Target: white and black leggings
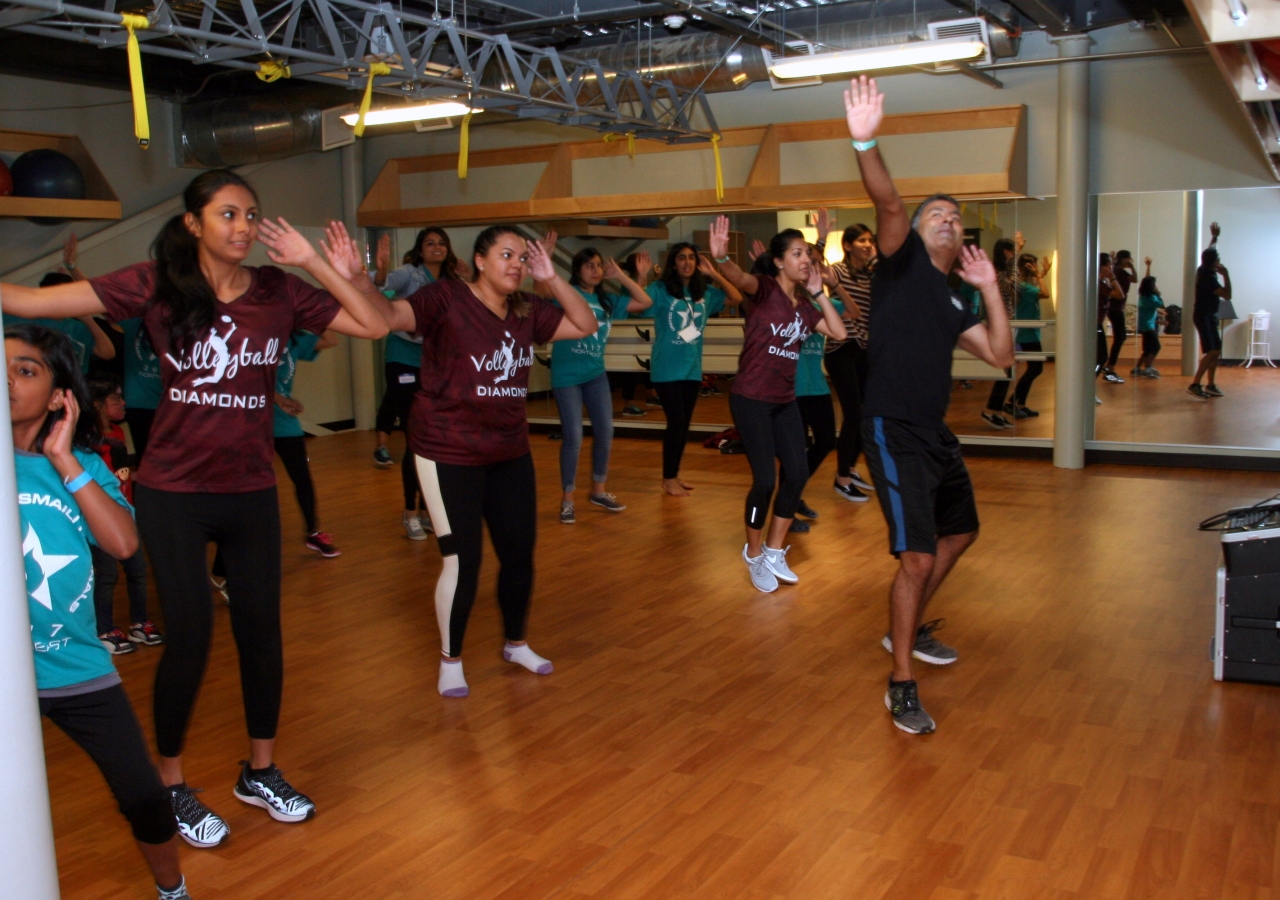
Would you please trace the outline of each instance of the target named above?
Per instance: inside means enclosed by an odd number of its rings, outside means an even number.
[[[773,516],[780,518],[794,518],[801,495],[809,476],[805,445],[805,430],[798,407],[794,400],[784,404],[770,403],[730,393],[729,403],[734,423],[740,434],[753,473],[753,484],[747,498],[745,516],[747,527],[754,530],[764,529],[771,499],[774,503]],[[774,499],[774,489],[777,478],[775,459],[781,464],[781,481]]]
[[[460,656],[468,620],[474,604],[482,556],[483,524],[487,524],[492,542],[500,563],[497,591],[507,641],[524,641],[533,583],[533,554],[536,536],[536,490],[534,466],[530,452],[514,459],[480,466],[446,464],[415,456],[419,481],[444,562],[435,593],[435,603],[444,655],[453,658]]]

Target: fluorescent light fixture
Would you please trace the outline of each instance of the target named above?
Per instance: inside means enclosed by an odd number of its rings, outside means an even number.
[[[1232,22],[1238,27],[1243,27],[1247,22],[1248,16],[1248,12],[1247,8],[1242,0],[1227,0],[1227,4]]]
[[[445,118],[464,115],[469,112],[478,113],[483,110],[470,108],[463,102],[436,102],[435,103],[401,106],[369,111],[365,117],[365,125],[370,126],[428,119]],[[343,121],[353,127],[358,121],[358,113],[354,112],[341,117]]]
[[[981,40],[971,37],[957,37],[942,39],[910,42],[898,45],[873,47],[778,59],[768,69],[777,78],[802,78],[849,72],[858,72],[942,62],[973,59],[981,56],[987,48]]]

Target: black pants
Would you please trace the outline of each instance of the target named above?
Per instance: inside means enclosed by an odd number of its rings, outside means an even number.
[[[136,455],[140,459],[144,454],[148,441],[150,429],[155,415],[155,409],[131,408],[125,410],[125,420],[129,427],[133,442]]]
[[[398,429],[407,433],[408,423],[414,395],[418,391],[420,370],[416,367],[396,362],[387,362],[384,366],[386,389],[376,417],[376,431],[388,434]],[[402,485],[404,496],[404,510],[416,510],[420,508],[417,474],[414,468],[413,454],[406,449],[401,465]]]
[[[1108,352],[1106,338],[1102,323],[1099,322],[1096,335],[1095,375],[1099,374],[1107,366]]]
[[[830,393],[823,395],[796,397],[796,403],[801,417],[803,433],[813,435],[807,451],[808,474],[811,478],[837,444],[834,409]]]
[[[1107,360],[1107,367],[1114,370],[1118,360],[1120,351],[1127,338],[1126,321],[1123,309],[1108,308],[1107,318],[1112,326],[1112,343],[1110,353]]]
[[[1151,357],[1152,362],[1159,353],[1161,349],[1161,343],[1156,330],[1146,330],[1140,332],[1143,344],[1143,355]]]
[[[483,525],[487,525],[500,564],[497,591],[507,641],[524,641],[533,585],[533,554],[536,537],[536,485],[532,456],[528,453],[515,459],[482,466],[452,465],[414,457],[422,489],[443,559],[443,567],[436,586],[435,601],[444,653],[451,658],[461,654],[467,623],[474,604],[482,558]]]
[[[150,555],[166,627],[166,645],[156,673],[154,695],[155,727],[159,753],[167,758],[180,755],[209,654],[213,628],[213,611],[206,567],[207,545],[215,542],[226,569],[232,631],[238,651],[241,686],[249,738],[273,739],[277,729],[283,681],[280,593],[281,577],[279,508],[276,487],[237,494],[178,493],[135,486],[138,529]]]
[[[673,479],[678,476],[681,462],[701,384],[699,381],[654,382],[666,420],[663,444],[663,479]]]
[[[824,362],[842,412],[842,424],[836,446],[837,456],[837,474],[841,477],[848,477],[863,451],[861,424],[861,411],[864,398],[869,364],[867,350],[852,339],[824,356]]]
[[[103,634],[114,629],[114,592],[119,579],[119,570],[122,565],[126,575],[131,624],[147,621],[147,565],[145,555],[141,545],[135,554],[127,559],[118,561],[95,545],[91,545],[94,579],[94,600],[98,634]]]
[[[635,399],[637,390],[648,387],[649,381],[647,373],[643,372],[609,372],[608,376],[612,388],[620,391],[621,399],[625,402],[629,403]]]
[[[294,486],[296,498],[305,521],[306,534],[310,535],[318,530],[318,524],[316,498],[308,462],[305,437],[275,437],[274,446]]]
[[[993,382],[987,405],[987,410],[998,411],[1002,410],[1006,400],[1013,372],[1012,368],[1006,368],[1004,371],[1006,378]]]
[[[1025,406],[1029,392],[1034,382],[1042,373],[1045,365],[1040,361],[1029,361],[1026,369],[1016,384],[1014,396],[1017,405]],[[1038,341],[1021,342],[1017,345],[1018,349],[1028,352],[1041,352],[1042,344]]]
[[[735,426],[740,433],[753,475],[753,483],[746,502],[744,518],[749,529],[764,529],[771,499],[775,518],[793,518],[809,473],[804,446],[804,428],[796,401],[778,405],[730,393],[729,403]],[[774,489],[777,478],[775,460],[781,463],[781,481],[774,499]]]
[[[143,734],[131,705],[121,685],[117,684],[101,690],[67,697],[39,699],[40,714],[47,717],[90,756],[105,778],[121,812],[130,823],[135,840],[152,845],[166,843],[176,834],[177,828],[168,791],[163,785],[148,752]]]

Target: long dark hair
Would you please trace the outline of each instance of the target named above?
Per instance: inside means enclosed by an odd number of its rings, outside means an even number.
[[[577,252],[571,260],[571,275],[569,281],[570,285],[580,289],[582,288],[580,273],[581,268],[593,259],[600,259],[603,265],[603,258],[595,247],[585,247]],[[613,316],[614,298],[603,289],[603,281],[594,288],[595,295],[609,318]]]
[[[187,227],[182,214],[170,218],[163,227],[152,245],[152,256],[157,262],[154,294],[150,303],[161,306],[164,313],[164,322],[169,332],[169,351],[177,354],[186,346],[200,339],[213,325],[218,301],[200,266],[197,240]],[[183,193],[184,211],[198,217],[220,189],[229,186],[242,187],[257,199],[257,193],[244,178],[229,169],[217,169],[204,172],[193,179]]]
[[[1013,268],[1015,263],[1016,247],[1012,240],[1003,238],[996,241],[993,247],[993,263],[997,271],[1008,274]]]
[[[449,236],[442,228],[434,226],[425,227],[417,234],[412,248],[406,255],[407,263],[416,266],[423,266],[423,255],[421,251],[422,244],[429,234],[437,234],[443,241],[447,250],[447,254],[440,267],[439,279],[458,278],[458,269],[459,261],[454,253]]]
[[[1158,294],[1155,276],[1146,276],[1141,279],[1138,291],[1139,295],[1153,296]]]
[[[845,228],[841,238],[841,248],[844,252],[844,246],[848,244],[853,244],[860,237],[865,234],[874,234],[870,228],[866,225],[861,223],[855,223]],[[852,266],[850,261],[848,252],[845,250],[843,260],[847,268],[852,272]]]
[[[475,262],[475,257],[483,257],[496,243],[501,236],[510,234],[525,240],[524,236],[515,227],[504,225],[493,225],[486,228],[478,234],[474,242],[473,249],[471,282],[474,283],[479,280],[481,272],[479,266]],[[529,314],[529,303],[525,298],[522,292],[518,290],[507,297],[508,306],[518,318],[523,318]]]
[[[673,299],[682,299],[686,287],[682,282],[675,265],[675,260],[681,251],[688,249],[694,253],[696,258],[694,271],[687,286],[691,301],[696,303],[702,299],[707,288],[707,279],[697,267],[696,263],[701,257],[700,251],[696,244],[688,242],[678,242],[669,248],[662,274],[662,282]]]
[[[99,417],[69,338],[60,332],[37,325],[18,325],[5,328],[4,338],[19,340],[37,349],[52,373],[52,390],[71,390],[79,406],[80,414],[72,440],[74,447],[94,453],[101,442]],[[65,409],[47,413],[35,441],[36,452],[43,452],[43,444],[54,424],[65,417]]]

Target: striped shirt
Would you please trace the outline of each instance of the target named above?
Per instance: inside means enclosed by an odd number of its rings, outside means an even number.
[[[855,320],[850,318],[851,311],[846,311],[843,319],[850,338],[856,341],[860,347],[866,349],[868,337],[867,325],[870,315],[871,269],[851,270],[844,260],[834,264],[833,269],[836,273],[841,286],[854,302],[862,314]],[[838,342],[828,338],[825,351],[829,353],[847,342]]]

